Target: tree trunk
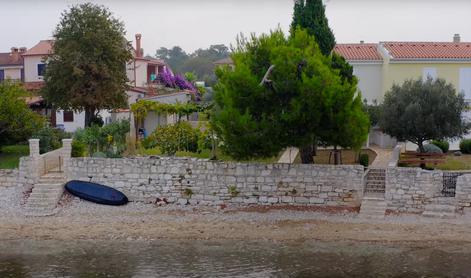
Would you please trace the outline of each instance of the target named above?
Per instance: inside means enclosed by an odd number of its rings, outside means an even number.
[[[85,110],[85,127],[90,127],[95,116],[96,109],[93,107],[86,107]]]
[[[419,150],[420,153],[425,153],[425,149],[423,143],[423,141],[420,141],[417,143]],[[421,163],[420,166],[423,170],[424,169],[426,168],[426,164],[425,163]]]
[[[318,148],[317,143],[317,139],[314,139],[313,142],[313,147],[312,156],[317,156],[317,146]]]
[[[308,145],[303,146],[300,148],[300,152],[301,160],[303,164],[313,164],[314,162],[313,155],[312,157],[313,151],[313,146],[312,144],[308,144]]]
[[[340,154],[341,154],[339,150],[338,151],[337,146],[334,146],[334,165],[339,165],[340,163]]]

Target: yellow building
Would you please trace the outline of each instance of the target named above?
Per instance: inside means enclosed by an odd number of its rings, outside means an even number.
[[[460,35],[455,35],[452,42],[382,42],[375,44],[340,44],[336,46],[335,51],[346,58],[354,68],[354,74],[359,78],[359,87],[363,95],[370,103],[374,100],[381,102],[386,92],[395,84],[402,84],[406,79],[428,78],[442,78],[453,84],[458,92],[464,93],[467,100],[471,102],[471,42],[460,42]]]

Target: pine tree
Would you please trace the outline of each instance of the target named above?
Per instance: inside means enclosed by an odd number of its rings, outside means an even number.
[[[322,53],[326,56],[329,56],[336,44],[334,35],[328,24],[328,20],[325,15],[325,7],[322,2],[322,0],[297,0],[295,1],[292,27],[291,25],[292,31],[299,27],[307,29],[310,35],[314,35]]]

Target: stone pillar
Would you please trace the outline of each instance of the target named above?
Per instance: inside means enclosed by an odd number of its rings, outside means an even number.
[[[40,163],[40,151],[39,144],[40,140],[38,139],[29,139],[30,162],[28,166],[30,167],[29,171],[27,169],[26,172],[27,173],[29,172],[31,180],[34,185],[39,179],[41,174]]]
[[[64,174],[67,179],[68,179],[70,174],[69,169],[71,156],[72,150],[72,139],[63,139],[62,142],[62,147],[61,156],[63,161],[62,165]]]
[[[39,158],[40,155],[39,142],[41,140],[37,139],[29,139],[29,145],[30,157],[33,158]]]

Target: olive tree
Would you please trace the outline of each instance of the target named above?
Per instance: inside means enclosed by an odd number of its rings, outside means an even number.
[[[465,121],[462,115],[466,108],[463,94],[458,94],[452,84],[448,83],[443,79],[438,79],[434,80],[430,78],[424,81],[422,79],[410,80],[405,81],[401,86],[395,84],[386,94],[382,107],[383,107],[382,115],[380,119],[380,126],[385,132],[401,141],[409,141],[418,145],[420,152],[425,152],[424,145],[424,141],[433,140],[452,139],[460,137],[466,133],[470,127],[469,123]]]

